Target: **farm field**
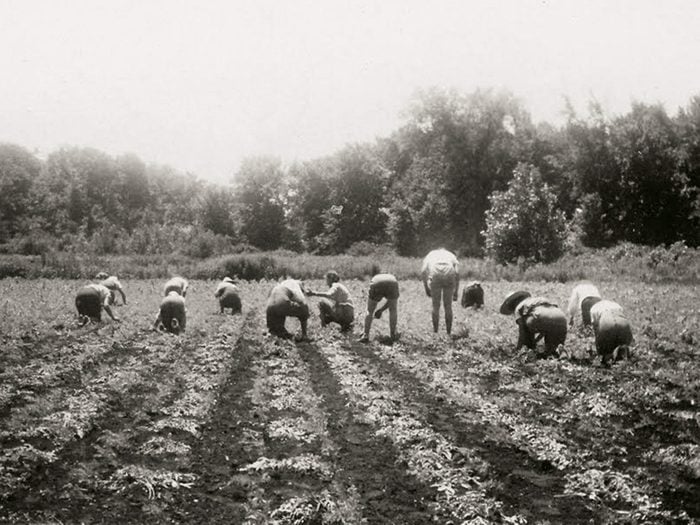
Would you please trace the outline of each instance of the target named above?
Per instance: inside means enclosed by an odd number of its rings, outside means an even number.
[[[693,523],[700,522],[700,295],[696,286],[598,282],[602,294],[621,303],[633,325],[636,342],[631,359],[606,368],[590,356],[593,337],[577,327],[569,332],[563,357],[541,360],[531,351],[514,352],[517,332],[513,317],[496,313],[506,292],[520,288],[549,297],[565,308],[573,284],[483,282],[487,303],[482,311],[465,310],[455,304],[455,337],[431,333],[430,302],[418,281],[402,281],[399,305],[399,342],[388,342],[388,317],[373,322],[371,344],[356,342],[367,296],[367,282],[347,281],[356,303],[356,326],[353,334],[342,334],[337,327],[321,328],[317,314],[310,319],[308,343],[280,340],[266,335],[264,305],[271,282],[241,282],[242,315],[221,315],[213,296],[215,281],[193,281],[187,295],[187,330],[181,337],[151,331],[164,280],[123,280],[129,304],[113,309],[123,322],[78,327],[73,302],[81,281],[0,279],[0,521],[4,523],[213,523],[280,524]],[[308,281],[309,288],[324,289],[322,281]],[[290,318],[288,328],[296,331],[298,322]],[[309,298],[314,314],[318,300]]]

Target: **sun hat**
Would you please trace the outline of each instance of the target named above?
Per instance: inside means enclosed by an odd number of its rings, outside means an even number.
[[[228,283],[235,284],[234,280],[231,278],[227,276],[228,277],[224,277],[222,281]]]
[[[509,293],[504,300],[499,310],[501,314],[508,315],[512,314],[519,303],[523,300],[531,296],[530,292],[520,290]]]

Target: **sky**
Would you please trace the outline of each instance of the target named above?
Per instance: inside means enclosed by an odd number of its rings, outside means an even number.
[[[404,111],[418,90],[437,86],[470,93],[479,88],[507,89],[520,99],[535,121],[562,124],[566,96],[582,116],[594,97],[611,115],[628,112],[633,101],[662,104],[671,115],[700,92],[700,4],[697,0],[573,1],[495,0],[486,1],[350,0],[209,0],[0,0],[0,142],[16,143],[42,155],[66,146],[93,147],[112,155],[134,153],[147,162],[161,163],[215,182],[228,182],[245,156],[274,155],[289,163],[331,154],[349,143],[373,141],[401,127]]]

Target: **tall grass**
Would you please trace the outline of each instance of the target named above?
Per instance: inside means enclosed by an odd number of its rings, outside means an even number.
[[[386,253],[353,256],[349,255],[321,256],[282,251],[222,255],[205,259],[189,257],[181,254],[103,256],[53,252],[40,256],[0,255],[0,277],[93,279],[98,272],[103,271],[125,278],[164,278],[178,274],[194,279],[218,279],[227,276],[245,280],[276,279],[287,277],[306,279],[321,279],[328,270],[336,270],[343,279],[366,279],[378,271],[392,273],[401,279],[412,279],[420,277],[421,258],[402,257]],[[499,265],[488,259],[464,258],[460,260],[461,275],[464,280],[566,282],[587,279],[598,281],[678,282],[696,284],[700,282],[700,250],[682,247],[654,248],[624,244],[604,250],[585,250],[575,254],[570,253],[550,264],[528,264],[524,261],[517,264]]]

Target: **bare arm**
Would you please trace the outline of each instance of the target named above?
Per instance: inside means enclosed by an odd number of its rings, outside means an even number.
[[[106,303],[105,302],[102,306],[105,311],[109,316],[111,319],[117,322],[120,322],[121,320],[113,314],[113,313],[110,306]]]
[[[121,295],[123,302],[124,305],[128,304],[127,303],[125,292],[124,293],[123,289],[119,288],[118,290]]]

